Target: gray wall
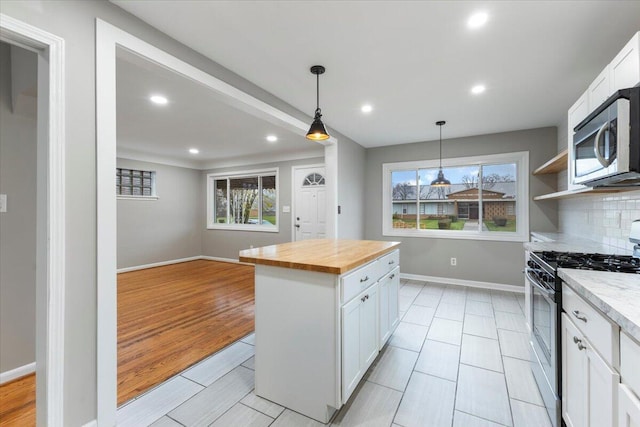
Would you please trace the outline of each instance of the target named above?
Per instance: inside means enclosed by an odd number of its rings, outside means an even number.
[[[522,242],[511,242],[382,236],[382,164],[385,163],[438,158],[438,141],[425,142],[367,149],[365,206],[367,214],[365,218],[365,239],[401,241],[401,267],[404,273],[523,286],[522,270],[524,258]],[[555,154],[557,138],[555,127],[443,140],[443,157],[459,157],[525,151],[530,153],[530,172]],[[558,222],[556,206],[552,203],[529,201],[530,226],[532,230],[554,231]],[[556,176],[543,177],[530,176],[530,198],[536,195],[554,191]],[[457,267],[450,266],[450,257],[457,257]]]
[[[158,200],[119,199],[117,203],[118,228],[117,237],[117,246],[118,268],[123,268],[201,255],[202,247],[202,222],[205,215],[200,205],[201,195],[201,171],[192,169],[125,159],[117,159],[117,167],[122,167],[156,172],[156,189]]]
[[[292,166],[306,165],[324,163],[324,158],[313,158],[300,160],[253,165],[242,167],[213,169],[202,172],[201,186],[202,192],[201,211],[206,212],[206,174],[211,173],[224,173],[236,171],[265,169],[275,167],[279,168],[279,229],[278,233],[247,231],[206,229],[206,214],[201,223],[204,230],[202,245],[202,255],[234,259],[238,259],[240,250],[247,249],[252,245],[258,247],[288,242],[292,241],[291,229],[292,225],[291,213],[282,213],[282,206],[288,205],[292,207],[292,194],[291,171]]]
[[[0,42],[0,194],[7,194],[8,210],[0,215],[0,372],[5,372],[30,363],[35,362],[36,284],[36,175],[37,135],[36,118],[13,114],[11,107],[11,91],[10,46]],[[29,53],[33,58],[33,67],[37,69],[36,54]]]
[[[338,217],[338,238],[343,239],[364,239],[365,176],[366,151],[362,146],[348,140],[339,140],[338,145],[338,204],[341,208],[341,213]]]

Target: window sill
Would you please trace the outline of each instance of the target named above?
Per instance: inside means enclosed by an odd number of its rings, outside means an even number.
[[[150,201],[155,201],[159,199],[159,197],[155,196],[117,196],[117,200],[129,200]]]
[[[261,232],[278,233],[280,229],[276,226],[270,227],[267,226],[253,225],[217,224],[209,224],[207,227],[208,230],[219,230],[238,231],[257,232]]]
[[[415,229],[399,229],[395,230],[383,230],[383,236],[396,237],[406,237],[429,238],[447,239],[470,240],[496,241],[515,242],[526,242],[530,240],[528,234],[506,232],[484,232],[482,233],[470,231],[441,231],[433,230],[427,231],[423,230],[419,231]]]

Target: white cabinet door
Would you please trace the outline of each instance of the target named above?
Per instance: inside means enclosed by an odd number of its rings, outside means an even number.
[[[389,277],[389,324],[390,334],[392,334],[399,323],[399,294],[400,272],[398,266],[391,274]]]
[[[399,280],[399,266],[379,280],[379,349],[383,348],[399,322],[399,308],[398,304]]]
[[[391,328],[389,323],[390,281],[385,278],[380,280],[378,287],[379,287],[379,343],[378,348],[381,350],[391,334]]]
[[[367,289],[363,294],[364,300],[360,306],[360,341],[361,363],[361,371],[366,371],[378,354],[378,301],[378,286],[374,285]]]
[[[349,303],[342,307],[342,401],[345,402],[348,397],[353,391],[357,385],[362,375],[361,368],[361,364],[360,343],[361,339],[360,334],[360,310],[361,302],[360,298],[356,297]]]
[[[584,352],[586,359],[586,371],[585,376],[587,383],[587,400],[586,404],[587,412],[587,426],[592,427],[615,425],[617,416],[617,397],[618,385],[620,381],[618,373],[608,366],[606,362],[598,354],[592,346],[590,342],[585,340],[586,348]]]
[[[588,98],[589,112],[593,111],[605,101],[609,97],[612,92],[610,88],[609,67],[607,66],[596,78],[591,84],[588,89]]]
[[[640,82],[640,31],[634,35],[634,36],[612,61],[609,67],[610,71],[610,87],[612,93],[620,89],[632,87],[636,85]]]
[[[588,340],[581,333],[564,312],[562,318],[562,405],[563,419],[568,427],[587,427],[614,426],[617,414],[614,410],[617,406],[617,389],[619,381],[619,375],[601,358]]]
[[[567,316],[563,312],[561,321],[562,347],[562,417],[568,427],[581,427],[585,426],[585,399],[587,383],[584,376],[585,368],[585,358],[583,352],[574,341],[574,338],[581,341],[582,337],[579,331]]]
[[[619,384],[618,387],[618,427],[640,427],[640,401],[627,386],[623,384]]]

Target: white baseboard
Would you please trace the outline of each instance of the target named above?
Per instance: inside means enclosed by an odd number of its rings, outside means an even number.
[[[254,265],[250,263],[241,262],[237,259],[227,258],[208,256],[204,256],[204,255],[199,258],[202,259],[216,261],[233,263],[235,264],[250,265]]]
[[[200,255],[186,258],[170,260],[142,265],[123,268],[117,270],[117,273],[122,273],[140,270],[162,266],[181,263],[196,260],[202,260],[200,259],[224,262],[246,265],[252,265],[254,264],[240,262],[238,259],[216,257]]]
[[[36,364],[37,363],[33,362],[26,365],[21,366],[12,370],[0,373],[0,385],[14,380],[27,375],[34,373],[36,369]]]
[[[92,420],[81,427],[97,427],[98,425],[97,420]]]
[[[201,256],[195,256],[179,259],[170,260],[154,263],[117,269],[117,273],[121,273],[140,270],[156,267],[174,264],[196,260],[201,259]]]
[[[503,291],[518,293],[524,293],[524,287],[518,286],[479,281],[431,276],[402,273],[399,276],[404,279],[423,281],[453,285]]]

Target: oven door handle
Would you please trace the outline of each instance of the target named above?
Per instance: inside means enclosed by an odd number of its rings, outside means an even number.
[[[555,292],[546,288],[539,283],[538,282],[531,274],[531,269],[526,267],[525,272],[526,278],[535,286],[540,290],[542,294],[550,300],[555,302]]]

